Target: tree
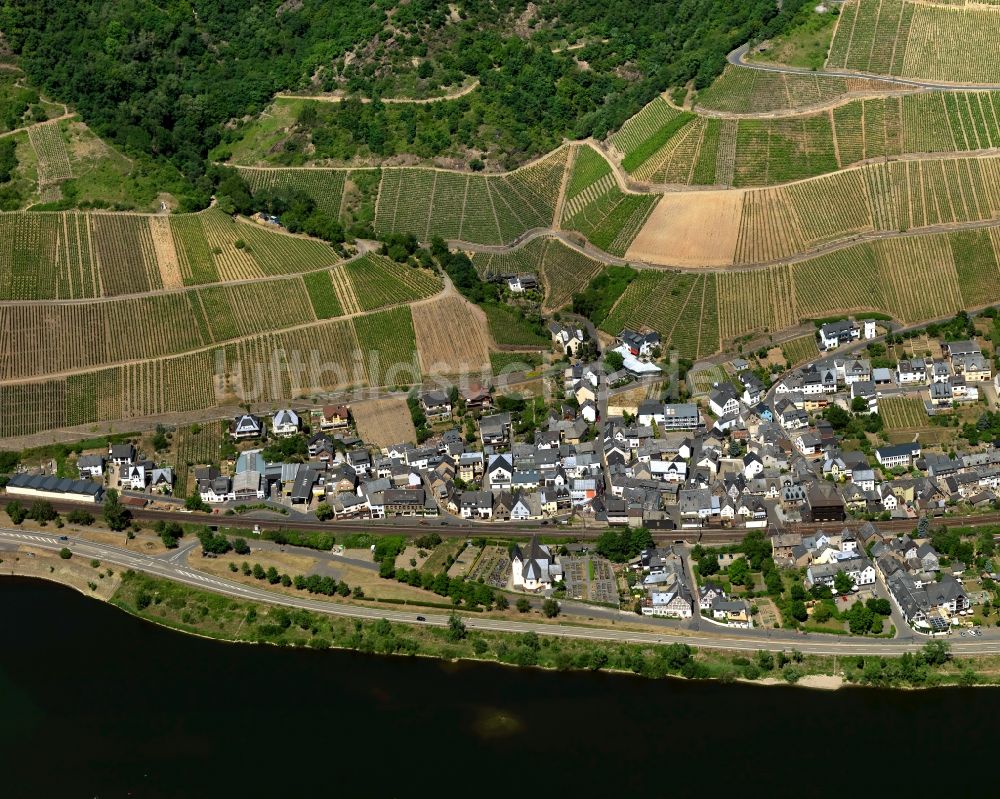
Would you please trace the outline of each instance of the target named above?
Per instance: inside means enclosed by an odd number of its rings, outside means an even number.
[[[697,564],[699,573],[702,577],[707,577],[717,573],[719,569],[718,559],[716,555],[712,553],[707,553],[700,557]]]
[[[131,518],[131,512],[121,504],[118,491],[114,489],[108,489],[105,497],[103,511],[103,517],[105,522],[112,531],[123,531],[129,525]]]
[[[834,577],[834,587],[839,594],[845,594],[850,592],[854,587],[854,582],[848,574],[841,570],[836,573]]]
[[[13,500],[7,504],[6,509],[7,514],[13,524],[20,525],[27,516],[27,512],[19,500]]]
[[[748,564],[746,558],[738,558],[730,563],[727,571],[731,582],[734,584],[749,587],[753,585],[753,578]]]
[[[268,582],[273,585],[278,583],[281,579],[280,575],[277,570],[274,566],[270,566],[266,572],[266,577]]]
[[[542,610],[543,615],[547,618],[554,618],[559,614],[560,610],[559,603],[554,599],[548,598],[543,601]]]
[[[95,520],[93,515],[84,509],[77,508],[70,511],[67,515],[67,521],[72,524],[76,524],[84,526],[88,526],[94,523]]]
[[[605,354],[604,361],[605,366],[609,372],[613,372],[621,370],[624,364],[624,358],[621,353],[614,351],[610,351]]]
[[[812,620],[820,624],[824,623],[832,617],[833,613],[830,605],[826,600],[816,605],[813,610]]]
[[[808,612],[803,601],[799,600],[793,600],[789,606],[790,613],[795,620],[801,622],[805,622],[808,618]]]
[[[70,559],[72,556],[72,552],[68,548],[64,547],[59,551],[59,557],[63,559]]]
[[[259,563],[255,563],[252,569],[252,574],[256,579],[261,580],[266,577],[266,572],[263,567]]]
[[[495,599],[495,606],[497,610],[506,610],[509,606],[509,601],[504,594],[498,594]]]
[[[219,555],[224,554],[232,550],[232,546],[226,536],[219,533],[214,533],[209,530],[203,530],[197,534],[203,550],[203,554],[207,553]]]
[[[881,624],[881,619],[874,614],[866,605],[860,602],[856,602],[846,614],[849,624],[850,631],[854,634],[864,634],[870,631],[877,620],[880,628]]]
[[[236,554],[243,555],[251,554],[251,549],[244,538],[238,537],[233,540],[233,550]]]
[[[185,509],[192,511],[203,511],[208,512],[210,509],[207,503],[203,501],[197,488],[194,488],[185,500]]]
[[[327,502],[322,502],[317,505],[315,512],[316,518],[320,521],[326,521],[330,519],[335,515],[333,509]]]
[[[531,609],[531,604],[529,600],[525,597],[519,597],[516,603],[516,609],[521,613],[528,613]]]
[[[466,626],[460,617],[457,614],[453,613],[449,615],[447,635],[449,641],[453,642],[457,642],[466,638],[467,634]]]
[[[55,519],[58,515],[50,502],[43,500],[35,500],[28,511],[27,517],[42,524]]]

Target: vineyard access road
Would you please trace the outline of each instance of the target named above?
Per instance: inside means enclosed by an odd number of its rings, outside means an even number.
[[[440,96],[424,98],[380,98],[380,102],[384,104],[415,105],[426,105],[460,98],[469,94],[480,86],[480,82],[478,78],[467,85],[459,89]],[[340,94],[302,95],[286,93],[279,93],[275,95],[275,99],[313,100],[314,101],[336,103],[352,100],[357,100],[364,104],[372,103],[372,99],[367,97],[357,98]]]
[[[851,70],[812,69],[774,64],[766,64],[746,61],[745,58],[750,46],[748,42],[728,54],[727,61],[733,65],[767,72],[804,75],[821,75],[844,78],[862,78],[887,82],[915,88],[951,91],[1000,90],[1000,84],[985,84],[981,83],[965,84],[940,81],[912,79]]]

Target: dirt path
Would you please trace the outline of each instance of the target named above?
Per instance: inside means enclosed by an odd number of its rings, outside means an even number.
[[[12,136],[23,132],[27,132],[45,125],[71,118],[76,117],[76,113],[71,113],[67,111],[61,115],[44,121],[21,127],[0,134],[0,138]]]
[[[415,99],[411,98],[380,98],[380,102],[387,104],[414,105],[423,105],[458,99],[469,94],[480,86],[480,82],[478,78],[469,84],[457,90],[435,97]],[[286,99],[313,100],[323,102],[337,103],[352,99],[358,100],[365,105],[372,102],[371,98],[358,98],[350,97],[340,93],[333,93],[314,95],[302,95],[286,93],[279,93],[274,95],[275,99]]]
[[[575,162],[578,147],[571,145],[569,151],[560,186],[557,200],[553,216],[553,227],[557,230],[561,228],[562,216],[565,199],[566,191],[573,166]]]

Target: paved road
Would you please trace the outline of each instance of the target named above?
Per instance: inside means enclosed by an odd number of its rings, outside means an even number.
[[[845,639],[837,636],[803,635],[782,631],[740,630],[714,632],[664,628],[663,632],[647,632],[625,629],[633,618],[621,613],[619,627],[593,628],[565,624],[546,624],[469,616],[462,617],[468,629],[515,633],[533,632],[556,637],[651,644],[678,642],[703,648],[746,651],[795,649],[808,654],[866,655],[874,654],[895,655],[918,649],[923,641],[905,641],[897,639]],[[139,571],[217,593],[241,599],[298,608],[331,615],[367,619],[385,618],[391,621],[416,624],[418,614],[425,617],[425,625],[447,626],[449,616],[418,611],[406,611],[341,604],[276,593],[223,578],[206,575],[172,561],[173,553],[154,557],[131,551],[121,547],[97,544],[70,535],[64,542],[59,536],[0,528],[0,544],[27,545],[54,551],[66,546],[79,557],[99,559],[103,562]],[[985,637],[974,639],[954,637],[949,640],[955,655],[1000,654],[1000,630],[988,630]]]
[[[766,64],[745,61],[745,56],[749,49],[749,44],[745,44],[728,54],[727,59],[730,64],[766,72],[793,74],[821,75],[845,78],[861,78],[875,80],[917,88],[949,91],[1000,90],[1000,84],[959,84],[937,81],[901,78],[882,74],[844,70],[831,70],[825,69],[815,70],[782,65]]]

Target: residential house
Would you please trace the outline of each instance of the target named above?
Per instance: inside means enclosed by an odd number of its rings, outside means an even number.
[[[243,414],[234,418],[230,428],[230,435],[235,440],[246,440],[260,438],[263,434],[263,424],[260,418],[251,414]]]
[[[284,409],[276,412],[272,418],[272,431],[275,436],[286,438],[296,435],[299,431],[301,424],[299,416],[293,411],[289,409]]]

